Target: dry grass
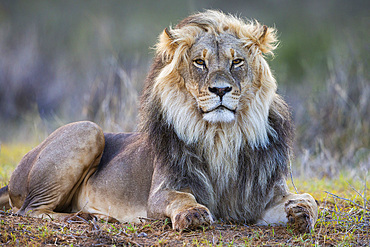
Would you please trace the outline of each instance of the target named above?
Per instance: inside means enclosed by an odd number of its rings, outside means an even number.
[[[300,175],[332,178],[338,176],[344,169],[349,175],[365,173],[370,170],[370,87],[370,78],[367,69],[368,53],[364,52],[366,45],[361,41],[352,40],[341,47],[333,47],[333,52],[327,57],[327,66],[328,72],[325,78],[316,78],[315,74],[320,70],[307,71],[305,83],[298,88],[297,96],[301,100],[294,106],[295,122],[297,129],[296,152],[297,158],[295,163],[300,167],[295,174]],[[305,88],[307,84],[312,88]]]
[[[160,220],[142,219],[142,223],[130,224],[98,222],[94,220],[87,221],[78,217],[65,222],[17,216],[7,212],[0,211],[1,218],[0,223],[0,244],[8,246],[42,246],[46,245],[91,246],[118,246],[123,245],[146,246],[231,246],[239,245],[246,246],[266,245],[271,246],[346,246],[352,245],[357,246],[368,246],[370,242],[370,209],[364,209],[342,200],[337,201],[329,199],[321,202],[320,211],[320,217],[313,232],[301,235],[296,233],[288,227],[264,227],[228,224],[223,222],[218,222],[211,227],[187,232],[179,232],[172,230],[171,225],[167,220]]]

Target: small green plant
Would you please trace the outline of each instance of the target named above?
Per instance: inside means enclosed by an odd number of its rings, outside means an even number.
[[[45,225],[41,227],[38,227],[38,230],[41,234],[41,238],[45,238],[50,236],[51,234],[47,226],[48,225]]]
[[[160,238],[159,240],[158,238],[158,246],[164,246],[167,242],[168,241],[164,238]]]
[[[21,230],[26,226],[23,224],[18,224],[18,229]]]
[[[128,230],[132,233],[136,233],[138,230],[136,226],[130,223],[129,222],[127,228],[126,226],[127,230]]]

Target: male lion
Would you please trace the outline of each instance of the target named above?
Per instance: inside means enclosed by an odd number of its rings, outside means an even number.
[[[274,29],[215,11],[208,11],[187,17],[173,29],[164,29],[156,46],[157,52],[141,99],[140,120],[140,131],[136,133],[105,133],[93,122],[77,122],[59,128],[38,146],[25,155],[13,173],[8,186],[1,189],[0,206],[10,205],[18,214],[40,217],[67,218],[78,212],[121,221],[135,221],[139,217],[170,218],[174,229],[190,229],[210,224],[216,219],[253,224],[291,224],[301,232],[310,231],[315,225],[318,210],[315,200],[308,194],[294,194],[289,192],[286,184],[287,164],[291,152],[292,130],[290,115],[286,105],[276,92],[277,85],[263,54],[271,54],[277,42]]]

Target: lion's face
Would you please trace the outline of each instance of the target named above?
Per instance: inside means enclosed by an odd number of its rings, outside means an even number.
[[[189,51],[191,63],[189,65],[187,76],[190,77],[185,80],[185,85],[187,89],[193,96],[196,100],[198,109],[202,115],[204,120],[215,123],[218,122],[230,122],[234,120],[238,110],[241,95],[247,83],[247,64],[246,60],[247,56],[239,39],[232,35],[225,33],[217,35],[211,33],[207,33],[203,36],[199,37]]]

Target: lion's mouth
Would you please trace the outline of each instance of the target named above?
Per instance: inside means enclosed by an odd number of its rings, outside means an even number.
[[[231,109],[223,105],[219,105],[219,106],[213,108],[205,111],[202,109],[200,109],[203,115],[204,114],[209,113],[215,111],[221,111],[219,112],[226,110],[227,110],[235,114],[236,113],[236,109]]]
[[[231,122],[235,120],[235,115],[236,111],[235,109],[231,109],[223,105],[220,105],[218,106],[206,111],[201,110],[203,114],[203,119],[209,122],[214,123],[227,122]]]

